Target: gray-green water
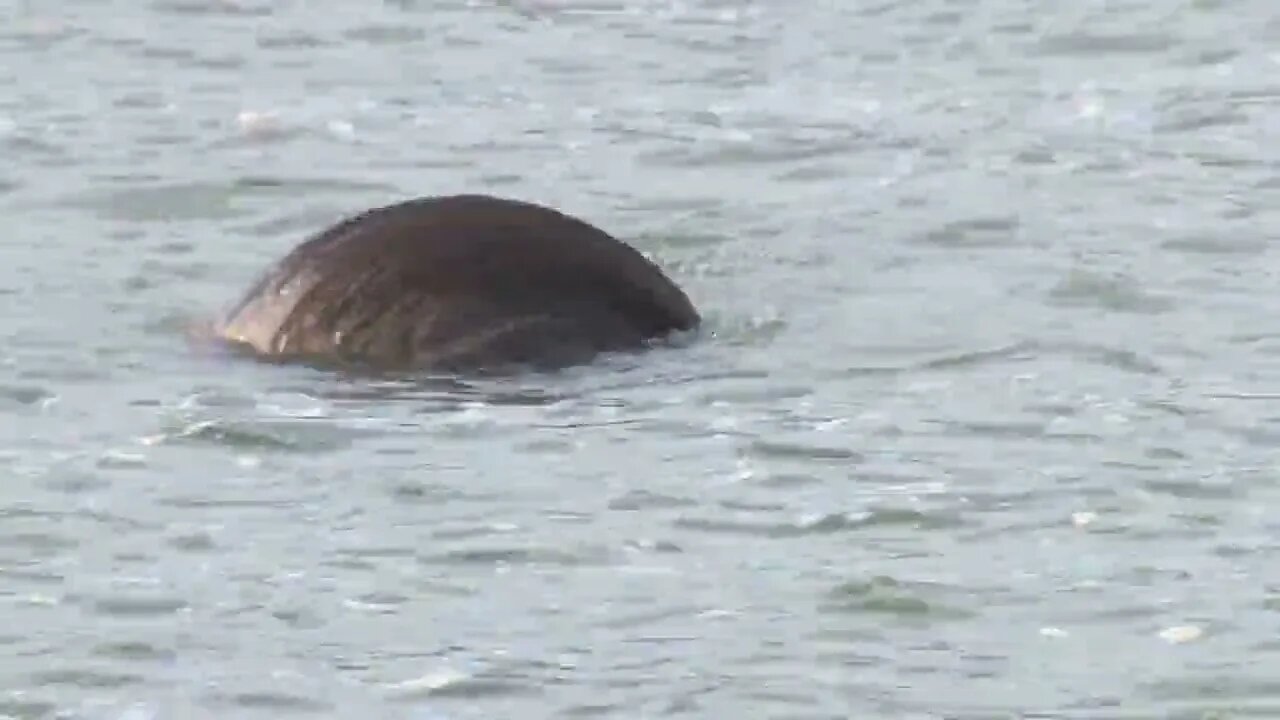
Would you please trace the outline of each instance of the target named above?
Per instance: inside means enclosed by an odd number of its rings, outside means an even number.
[[[1269,0],[1043,3],[1028,0],[877,2],[586,0],[364,3],[290,0],[3,1],[0,24],[0,716],[20,718],[1224,718],[1280,716],[1280,248],[1280,11]],[[707,332],[694,346],[547,376],[452,389],[389,384],[229,359],[186,344],[183,323],[226,306],[274,257],[341,215],[415,194],[484,191],[548,202],[622,235],[667,266],[707,315]]]

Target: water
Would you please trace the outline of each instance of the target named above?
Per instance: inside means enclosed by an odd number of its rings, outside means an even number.
[[[1280,715],[1280,527],[1275,519],[1280,431],[1280,142],[1280,18],[1271,2],[766,2],[762,0],[522,0],[502,3],[185,0],[41,3],[7,0],[0,11],[0,333],[0,716],[19,718],[964,718],[1217,718]],[[708,329],[694,345],[548,376],[465,385],[404,383],[249,363],[187,344],[184,324],[229,304],[267,264],[310,233],[350,212],[413,195],[480,190],[550,203],[622,235],[662,263],[704,310]]]

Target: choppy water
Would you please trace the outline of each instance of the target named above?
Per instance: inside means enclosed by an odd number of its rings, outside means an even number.
[[[510,2],[181,0],[5,2],[0,28],[0,716],[19,718],[1211,718],[1280,716],[1280,466],[1280,11],[1269,0],[1048,3],[1027,0],[860,2],[529,0]],[[709,330],[695,346],[543,377],[465,387],[399,385],[244,362],[187,346],[182,324],[231,302],[264,266],[309,233],[347,213],[415,194],[488,191],[551,203],[627,238],[668,267],[704,310]]]

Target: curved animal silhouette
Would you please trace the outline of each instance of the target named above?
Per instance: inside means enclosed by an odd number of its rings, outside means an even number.
[[[697,328],[701,318],[685,293],[637,250],[588,223],[538,204],[483,195],[455,195],[411,200],[363,212],[310,237],[277,262],[216,325],[216,334],[265,358],[305,360],[386,367],[458,371],[523,366],[551,369],[587,362],[603,352],[642,348],[669,333]]]

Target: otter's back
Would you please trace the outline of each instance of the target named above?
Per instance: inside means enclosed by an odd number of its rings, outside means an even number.
[[[639,252],[590,224],[539,205],[481,195],[460,195],[413,200],[374,209],[343,221],[305,241],[276,264],[228,315],[221,334],[269,355],[339,355],[376,362],[446,365],[463,356],[465,364],[560,361],[565,356],[576,358],[604,350],[643,344],[648,339],[697,326],[700,317],[685,294]]]

